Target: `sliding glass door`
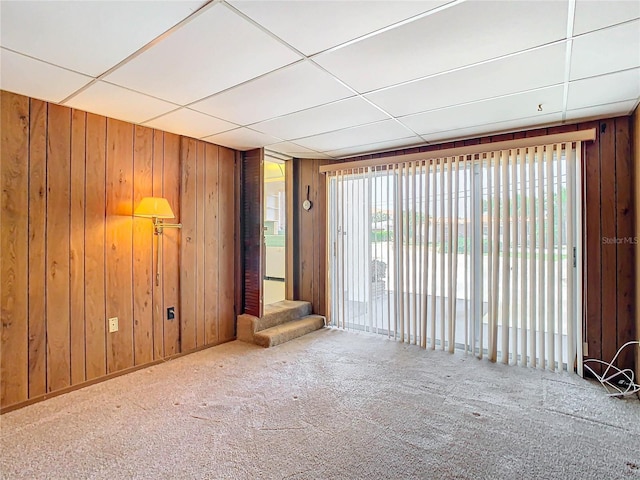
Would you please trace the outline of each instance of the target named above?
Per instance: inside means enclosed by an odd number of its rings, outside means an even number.
[[[579,278],[580,203],[575,201],[579,190],[579,142],[513,149],[486,153],[339,170],[329,173],[329,210],[330,320],[334,326],[383,334],[396,339],[434,349],[458,349],[496,361],[553,369],[574,368],[580,335]]]

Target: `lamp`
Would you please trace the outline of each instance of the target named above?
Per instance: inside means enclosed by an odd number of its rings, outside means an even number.
[[[154,235],[161,235],[164,228],[182,228],[182,223],[165,223],[164,219],[173,219],[175,216],[167,200],[162,197],[144,197],[134,212],[134,216],[140,217],[151,218],[154,225]]]
[[[159,286],[160,272],[160,236],[165,228],[182,228],[182,223],[164,223],[165,219],[173,219],[175,216],[167,200],[162,197],[144,197],[135,210],[133,215],[138,217],[151,218],[154,226],[154,235],[158,235],[158,248],[156,260],[156,286]]]

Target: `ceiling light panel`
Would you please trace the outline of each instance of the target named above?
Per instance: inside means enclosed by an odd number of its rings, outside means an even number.
[[[27,57],[4,49],[0,49],[0,89],[52,102],[59,102],[78,89],[90,82],[92,78]]]
[[[231,0],[229,3],[306,55],[311,55],[351,40],[443,5],[451,0],[441,1],[325,1],[255,1]]]
[[[640,68],[634,69],[572,82],[569,85],[569,92],[567,108],[571,110],[591,106],[619,102],[629,100],[637,100],[640,96]]]
[[[637,99],[627,101],[588,107],[586,108],[566,111],[566,121],[572,121],[597,118],[605,118],[617,116],[630,115],[634,110],[638,104]]]
[[[188,136],[195,138],[199,138],[232,129],[237,127],[237,125],[185,108],[180,109],[144,123],[145,125],[154,128]]]
[[[515,120],[521,118],[533,118],[538,114],[538,105],[542,104],[542,112],[539,112],[539,116],[562,111],[563,85],[538,90],[442,109],[399,118],[400,121],[421,135],[427,135],[433,133],[470,127],[503,121]]]
[[[203,139],[208,142],[243,151],[262,147],[266,145],[271,145],[280,141],[281,140],[244,127],[228,131],[220,134],[209,136]]]
[[[519,92],[561,83],[564,81],[565,59],[566,44],[563,42],[468,68],[385,89],[365,96],[394,116],[401,116],[430,110]]]
[[[415,136],[404,139],[380,142],[354,147],[348,147],[343,149],[325,152],[326,153],[336,158],[341,158],[378,152],[389,151],[389,150],[409,148],[425,144],[425,141],[419,137]]]
[[[487,60],[566,38],[567,0],[561,1],[512,2],[498,1],[464,2],[417,20],[339,49],[318,55],[314,60],[349,85],[361,93]]]
[[[140,123],[144,121],[176,109],[176,105],[107,83],[98,81],[77,95],[71,98],[65,105],[78,109],[134,123]]]
[[[640,19],[628,23],[587,34],[576,38],[573,42],[571,65],[571,80],[579,79],[637,67],[640,66]]]
[[[563,115],[559,112],[550,114],[545,114],[513,120],[491,123],[461,129],[445,131],[423,136],[429,143],[440,143],[463,139],[474,138],[490,134],[494,135],[503,132],[521,131],[524,128],[529,128],[537,126],[555,124],[560,123]]]
[[[54,64],[93,76],[100,75],[194,12],[205,2],[201,1],[173,1],[153,2],[135,1],[121,2],[99,1],[3,1],[2,8],[0,40],[3,46]]]
[[[578,35],[609,26],[640,18],[640,3],[636,0],[599,1],[589,0],[576,0],[575,17],[573,34]]]
[[[172,102],[185,105],[298,60],[300,57],[288,48],[238,15],[222,4],[216,4],[137,57],[107,76],[105,80]]]
[[[251,127],[256,130],[288,140],[309,136],[330,131],[369,123],[388,118],[388,116],[364,100],[358,97],[354,97],[326,105],[302,111],[256,124]]]
[[[385,120],[383,121],[374,123],[327,133],[296,140],[296,143],[311,149],[322,152],[326,152],[335,150],[378,142],[394,140],[404,138],[409,138],[416,139],[415,135],[410,131],[394,120]]]
[[[351,96],[353,92],[341,84],[334,78],[310,62],[302,61],[221,93],[202,101],[192,104],[190,108],[226,119],[239,124],[245,125],[320,105]]]

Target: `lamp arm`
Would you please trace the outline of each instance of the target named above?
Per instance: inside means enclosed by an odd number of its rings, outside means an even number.
[[[163,229],[166,228],[177,228],[181,229],[183,224],[179,223],[164,223],[164,221],[163,220],[156,217],[153,217],[153,222],[154,226],[155,234],[158,235],[162,234]]]

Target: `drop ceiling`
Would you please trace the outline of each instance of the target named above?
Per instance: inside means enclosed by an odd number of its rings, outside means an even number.
[[[285,1],[267,0],[185,1],[0,1],[0,88],[5,90],[238,149],[262,148],[300,158],[341,158],[361,154],[599,117],[631,114],[640,100],[640,1],[551,0],[381,1]]]

